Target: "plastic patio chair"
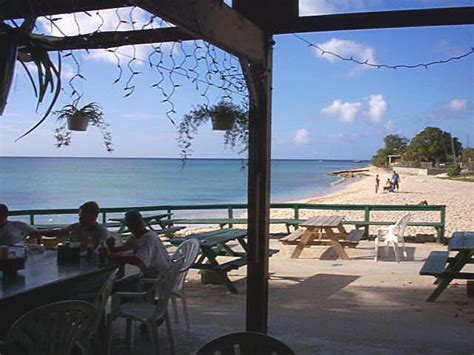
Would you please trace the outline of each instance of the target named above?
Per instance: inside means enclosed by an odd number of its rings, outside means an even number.
[[[386,228],[379,228],[378,231],[377,236],[375,239],[375,254],[374,261],[378,261],[378,253],[379,243],[384,242],[386,247],[392,245],[397,263],[401,262],[400,261],[398,250],[398,243],[402,242],[403,255],[406,259],[407,255],[404,240],[404,235],[406,227],[411,217],[411,214],[407,214],[402,217],[393,225],[389,226]],[[385,253],[387,250],[385,248]]]
[[[104,350],[99,331],[104,316],[106,312],[106,306],[109,299],[111,295],[115,280],[119,269],[117,268],[111,273],[97,294],[93,295],[93,299],[92,301],[96,311],[96,317],[92,326],[92,331],[89,339],[84,339],[79,341],[79,345],[82,349],[87,346],[82,343],[85,341],[90,341],[94,348],[97,354],[103,354]],[[92,298],[88,295],[82,295],[82,297],[87,298]]]
[[[186,296],[184,289],[185,280],[189,269],[195,261],[199,253],[200,243],[197,239],[192,238],[185,241],[179,245],[172,257],[172,259],[183,257],[184,261],[171,294],[171,302],[173,309],[174,318],[176,323],[179,322],[177,306],[177,298],[181,299],[185,322],[186,330],[190,332],[191,326],[188,310]]]
[[[239,332],[225,335],[211,341],[203,346],[195,355],[214,355],[218,354],[233,355],[294,355],[295,353],[284,343],[270,336],[264,334],[252,332]]]
[[[10,328],[5,339],[7,339],[7,345],[14,347],[15,351],[11,352],[16,354],[39,355],[71,355],[76,344],[82,339],[89,339],[93,330],[92,326],[96,318],[96,310],[92,304],[84,301],[76,300],[70,300],[53,303],[37,308],[20,317]],[[93,353],[89,341],[83,341],[84,347],[80,347],[83,355],[89,355]]]
[[[171,353],[174,354],[174,344],[171,326],[168,311],[168,305],[171,293],[183,263],[184,259],[181,258],[176,260],[172,260],[170,267],[155,280],[153,280],[153,286],[146,291],[140,292],[117,292],[112,295],[113,304],[119,305],[116,309],[112,308],[109,325],[108,346],[108,351],[111,355],[112,331],[112,327],[113,323],[116,318],[125,318],[127,322],[126,325],[127,343],[130,350],[133,342],[133,322],[135,321],[144,324],[150,336],[150,339],[155,353],[159,355],[158,332],[158,326],[161,325],[161,319],[165,322],[170,342]],[[124,298],[133,300],[124,303],[120,302]],[[146,283],[149,279],[143,279]]]

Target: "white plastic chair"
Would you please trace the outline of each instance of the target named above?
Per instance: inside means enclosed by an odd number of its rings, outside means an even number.
[[[398,264],[400,261],[398,250],[398,243],[402,243],[403,255],[406,259],[407,255],[405,247],[404,238],[405,229],[411,217],[411,214],[407,214],[402,217],[393,225],[389,226],[386,228],[379,228],[378,231],[377,236],[375,239],[375,254],[374,261],[377,262],[378,258],[378,253],[379,243],[383,242],[386,247],[390,246],[394,249],[395,258]],[[387,250],[385,247],[385,253]]]
[[[79,298],[90,302],[93,304],[96,310],[96,317],[92,326],[92,331],[90,335],[90,339],[81,339],[79,342],[78,340],[79,346],[83,349],[88,347],[82,343],[85,341],[90,341],[96,354],[103,354],[104,352],[103,344],[101,338],[99,334],[99,330],[102,321],[107,319],[107,317],[103,318],[106,314],[106,305],[111,295],[114,284],[117,274],[119,270],[115,268],[111,273],[97,294],[92,294],[80,295]],[[106,323],[105,325],[106,329],[107,327]]]
[[[191,327],[188,310],[185,292],[184,289],[185,280],[189,269],[195,261],[199,253],[200,245],[199,240],[191,238],[179,245],[172,257],[172,260],[183,256],[184,261],[174,287],[172,291],[171,300],[175,322],[179,322],[177,306],[177,298],[181,299],[185,322],[186,330],[190,331]]]
[[[84,301],[75,300],[52,303],[35,309],[19,318],[10,328],[5,339],[7,339],[6,344],[10,346],[19,346],[20,348],[10,353],[33,355],[68,355],[72,354],[77,343],[83,339],[89,339],[93,330],[93,325],[96,318],[96,310],[92,304]],[[83,341],[84,348],[81,348],[83,355],[92,355],[93,352],[88,341]]]
[[[171,353],[174,354],[174,342],[168,312],[168,302],[173,288],[183,263],[183,258],[176,260],[172,260],[170,267],[155,280],[153,285],[149,290],[142,292],[117,292],[112,295],[112,310],[109,324],[108,351],[111,355],[112,331],[112,326],[115,319],[121,317],[127,320],[126,326],[127,342],[130,349],[132,347],[133,339],[133,321],[139,322],[145,325],[149,333],[151,342],[155,353],[159,355],[158,334],[158,326],[161,325],[161,319],[165,322],[170,341],[170,345]],[[132,300],[124,303],[120,302],[123,298]],[[149,279],[143,279],[145,283]]]

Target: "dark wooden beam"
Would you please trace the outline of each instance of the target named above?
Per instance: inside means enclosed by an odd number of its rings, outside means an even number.
[[[258,0],[260,1],[252,0],[232,0],[232,7],[255,23],[261,28],[270,33],[272,26],[281,23],[286,23],[289,21],[293,21],[298,18],[299,8],[298,0]]]
[[[247,276],[246,319],[246,331],[252,331],[266,333],[268,324],[268,260],[269,238],[270,184],[271,140],[271,111],[272,53],[273,39],[269,35],[265,37],[267,44],[264,48],[266,55],[266,60],[264,64],[249,64],[244,60],[240,60],[249,89],[250,100],[249,121],[249,147],[248,180],[248,253]]]
[[[445,8],[390,11],[340,14],[300,17],[293,21],[288,21],[285,23],[275,23],[272,28],[273,34],[332,31],[386,28],[412,27],[429,26],[458,25],[474,24],[474,7],[457,7],[453,8]]]
[[[263,63],[265,59],[264,47],[264,35],[263,31],[247,18],[225,4],[221,1],[213,0],[201,0],[197,1],[185,0],[130,0],[131,3],[181,28],[191,34],[199,37],[239,57],[245,57],[253,62]]]
[[[130,6],[127,0],[42,0],[7,0],[5,1],[0,1],[0,20],[14,19],[18,19],[32,16],[37,17],[49,15],[54,15],[78,12],[99,10],[123,7]]]
[[[110,48],[133,44],[142,44],[159,43],[181,41],[197,39],[197,37],[189,34],[176,27],[164,28],[144,30],[124,31],[99,32],[75,36],[65,37],[60,37],[37,35],[31,35],[44,43],[46,48],[51,51],[62,50],[89,49]]]

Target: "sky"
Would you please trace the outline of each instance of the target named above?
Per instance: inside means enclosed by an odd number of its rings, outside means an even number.
[[[282,159],[369,159],[383,144],[383,138],[388,134],[399,134],[410,139],[426,126],[439,127],[459,138],[464,146],[474,146],[474,54],[463,59],[416,69],[396,69],[374,68],[339,59],[330,53],[377,65],[420,64],[443,60],[470,52],[474,47],[474,26],[442,26],[436,27],[326,32],[314,34],[284,35],[275,36],[272,111],[272,157]],[[207,51],[191,42],[161,46],[163,67],[175,67],[174,73],[150,67],[149,62],[158,63],[159,57],[150,60],[151,46],[121,47],[115,54],[102,50],[75,52],[76,64],[71,56],[64,57],[62,71],[63,91],[55,109],[72,102],[69,80],[73,79],[73,86],[82,96],[81,103],[98,102],[102,107],[113,138],[114,151],[108,154],[103,146],[99,130],[92,126],[86,133],[73,133],[71,146],[59,148],[55,147],[54,132],[57,120],[53,114],[33,133],[15,142],[18,137],[40,119],[51,96],[47,96],[37,113],[33,89],[23,68],[17,65],[6,109],[0,120],[0,156],[30,156],[179,157],[176,127],[172,122],[178,123],[187,112],[198,105],[216,103],[227,93],[206,84],[206,66],[204,61],[193,61],[193,55],[215,57],[221,68],[238,65],[220,51]],[[346,1],[300,0],[300,14],[305,15],[397,9],[457,6],[473,6],[472,1],[444,0],[391,1],[371,0]],[[93,14],[63,15],[55,19],[54,24],[68,35],[98,30],[129,30],[132,17],[136,29],[147,25],[149,15],[140,10],[124,9],[118,14],[109,11]],[[237,158],[242,156],[224,146],[223,133],[211,130],[210,124],[200,127],[192,146],[194,158]],[[48,20],[40,19],[35,32],[56,35],[62,35]],[[241,92],[235,91],[229,94],[237,104],[246,98]],[[123,72],[118,83],[113,83],[119,76],[116,57],[119,57]],[[191,68],[200,73],[198,82],[193,82]],[[173,92],[170,100],[164,100],[160,86],[168,95]],[[78,64],[84,80],[75,76]],[[215,73],[213,82],[220,83]],[[130,63],[130,56],[138,58]]]

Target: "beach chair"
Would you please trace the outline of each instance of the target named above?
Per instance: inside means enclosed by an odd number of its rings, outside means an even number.
[[[375,239],[375,254],[374,261],[377,262],[378,260],[378,255],[379,243],[383,242],[386,247],[390,246],[394,249],[395,258],[398,264],[400,261],[398,250],[398,243],[402,243],[403,255],[406,259],[407,255],[405,248],[404,235],[405,229],[411,217],[411,214],[407,214],[402,217],[393,225],[383,228],[383,227],[378,229],[377,236]],[[388,250],[385,247],[385,252]]]
[[[264,334],[253,332],[239,332],[225,335],[211,341],[203,346],[195,355],[215,355],[219,354],[234,355],[294,355],[295,353],[285,344],[279,340]]]
[[[198,239],[191,238],[185,241],[181,244],[179,246],[172,257],[173,260],[183,256],[184,260],[183,265],[182,265],[171,295],[171,302],[173,309],[174,318],[176,323],[179,322],[177,307],[177,298],[181,299],[186,327],[187,332],[191,329],[186,297],[184,289],[185,280],[189,269],[195,261],[199,253],[200,247],[200,243]]]

